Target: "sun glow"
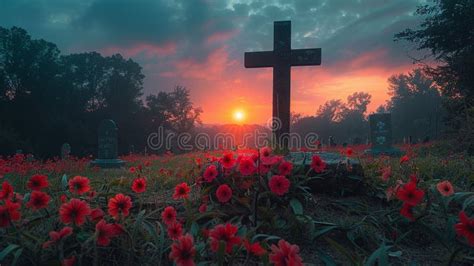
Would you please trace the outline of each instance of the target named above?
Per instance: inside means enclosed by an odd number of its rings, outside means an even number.
[[[243,110],[239,109],[238,109],[233,112],[233,118],[235,122],[239,122],[240,123],[244,121],[245,119],[245,112]]]

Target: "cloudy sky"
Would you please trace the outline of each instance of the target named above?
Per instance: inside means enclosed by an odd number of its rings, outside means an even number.
[[[328,100],[339,98],[344,99],[350,94],[357,91],[367,91],[374,97],[369,110],[373,110],[387,99],[387,79],[390,75],[409,71],[414,66],[408,56],[414,53],[406,43],[393,42],[393,35],[406,28],[416,26],[420,20],[413,14],[421,0],[90,0],[0,0],[0,27],[19,26],[26,29],[34,38],[42,38],[57,44],[64,54],[97,51],[105,55],[119,53],[140,63],[145,75],[145,94],[154,93],[161,90],[170,90],[177,85],[185,86],[191,90],[192,101],[204,110],[202,118],[205,123],[224,123],[230,120],[235,109],[241,109],[247,113],[247,123],[264,123],[271,114],[272,90],[272,69],[244,69],[243,64],[243,55],[245,51],[271,50],[273,45],[273,20],[292,20],[292,48],[322,48],[322,66],[292,68],[292,92],[291,105],[292,111],[310,115],[315,113],[318,106]]]

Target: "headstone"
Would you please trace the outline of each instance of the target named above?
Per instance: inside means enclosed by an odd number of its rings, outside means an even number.
[[[290,133],[290,78],[292,66],[309,66],[321,64],[321,48],[309,49],[291,49],[291,21],[274,21],[274,32],[273,51],[251,52],[246,52],[244,60],[245,68],[252,68],[273,67],[273,107],[272,115],[274,119],[277,119],[272,127],[275,138],[276,144],[285,150],[288,150],[288,138],[282,137]]]
[[[302,174],[310,173],[310,175],[314,174],[313,172],[309,172],[313,155],[319,156],[326,164],[326,169],[324,174],[315,179],[312,179],[308,184],[312,192],[321,193],[333,193],[341,195],[341,193],[350,194],[363,194],[363,169],[359,160],[352,159],[335,152],[291,152],[286,158],[286,160],[290,161],[297,167],[301,167],[302,171]]]
[[[91,166],[97,166],[101,168],[119,168],[125,165],[125,161],[118,159],[118,128],[113,120],[103,120],[100,124],[98,130],[98,158],[91,162]]]
[[[330,147],[334,147],[338,145],[337,144],[334,137],[333,136],[329,136],[328,141]]]
[[[71,151],[71,147],[70,144],[66,143],[64,143],[61,147],[61,157],[64,161],[65,160],[69,159]]]
[[[392,136],[391,113],[377,113],[369,116],[370,134],[370,138],[371,148],[365,152],[374,155],[383,155],[397,156],[401,154],[400,150],[392,146]]]

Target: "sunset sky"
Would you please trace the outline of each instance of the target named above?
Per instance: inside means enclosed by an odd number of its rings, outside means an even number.
[[[369,111],[373,111],[387,99],[387,79],[390,75],[405,72],[414,67],[409,56],[414,53],[406,43],[393,42],[393,35],[408,27],[415,27],[419,21],[413,14],[417,6],[425,2],[420,0],[228,0],[136,0],[132,1],[118,0],[0,0],[0,27],[19,26],[26,29],[34,38],[42,38],[57,44],[63,53],[77,53],[91,51],[98,51],[106,55],[118,53],[131,58],[141,65],[146,76],[144,87],[145,95],[162,90],[171,90],[176,84],[190,88],[192,101],[204,110],[202,117],[203,123],[229,123],[235,118],[235,110],[242,112],[247,123],[264,123],[271,116],[272,92],[272,69],[245,69],[243,65],[244,51],[273,50],[273,20],[292,20],[292,48],[322,48],[322,66],[292,67],[292,91],[291,110],[308,116],[314,114],[319,105],[330,99],[345,99],[350,94],[357,91],[365,91],[373,96]]]

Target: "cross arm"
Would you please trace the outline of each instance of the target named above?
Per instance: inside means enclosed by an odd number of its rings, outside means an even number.
[[[274,61],[273,51],[265,51],[261,52],[245,52],[244,58],[244,62],[245,68],[250,68],[269,67],[273,67]]]
[[[320,65],[321,63],[321,48],[316,48],[314,49],[295,49],[291,50],[291,65],[294,66],[301,66]]]

